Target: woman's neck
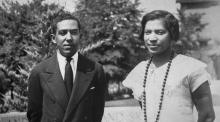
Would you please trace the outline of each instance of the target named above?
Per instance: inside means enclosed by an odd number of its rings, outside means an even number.
[[[151,55],[153,56],[152,62],[156,67],[160,67],[161,66],[169,61],[171,56],[173,52],[170,50],[166,50],[168,51],[163,51],[165,52],[159,54],[155,54]]]

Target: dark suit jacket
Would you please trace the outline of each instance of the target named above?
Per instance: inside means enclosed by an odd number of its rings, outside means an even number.
[[[106,89],[106,80],[104,72],[102,66],[99,64],[94,62],[79,54],[76,74],[72,92],[69,102],[68,100],[67,95],[65,88],[64,82],[61,75],[60,70],[58,65],[57,56],[55,55],[39,64],[33,69],[29,78],[29,96],[27,116],[30,122],[101,122],[103,114],[104,108],[104,96]]]

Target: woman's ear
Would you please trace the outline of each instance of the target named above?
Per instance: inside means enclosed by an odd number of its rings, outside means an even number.
[[[50,35],[53,43],[56,43],[55,36],[56,35],[52,34]]]

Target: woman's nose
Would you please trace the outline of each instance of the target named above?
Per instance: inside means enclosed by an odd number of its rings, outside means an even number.
[[[150,33],[148,40],[154,42],[152,41],[157,41],[158,39],[156,35],[152,33],[151,35]]]

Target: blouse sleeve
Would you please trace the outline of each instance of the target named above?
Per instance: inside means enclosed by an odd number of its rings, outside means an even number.
[[[208,81],[210,84],[211,77],[210,75],[205,68],[206,67],[201,67],[203,68],[200,68],[197,70],[191,73],[189,77],[190,78],[189,83],[191,91],[193,92],[198,88],[200,88],[198,87],[204,83],[204,82]]]
[[[139,99],[141,97],[143,89],[142,88],[142,83],[144,78],[145,70],[146,65],[145,67],[146,62],[144,61],[141,62],[129,73],[124,81],[122,81],[122,83],[124,86],[129,88],[132,89],[134,97],[137,99]]]

